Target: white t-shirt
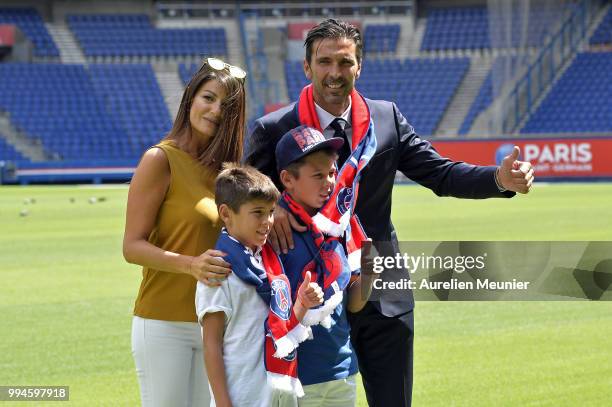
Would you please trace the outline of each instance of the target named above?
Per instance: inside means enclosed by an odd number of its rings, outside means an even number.
[[[220,287],[209,287],[198,281],[196,293],[196,311],[199,322],[206,313],[225,312],[225,330],[223,340],[223,356],[226,372],[226,377],[230,398],[234,406],[248,406],[257,407],[268,406],[270,402],[271,390],[267,384],[264,360],[264,345],[265,333],[264,322],[269,312],[269,308],[257,293],[255,287],[244,282],[234,274],[230,274]],[[210,406],[216,406],[213,398]]]

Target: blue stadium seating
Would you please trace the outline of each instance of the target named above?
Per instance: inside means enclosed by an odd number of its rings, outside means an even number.
[[[309,83],[304,74],[302,62],[298,61],[285,61],[285,69],[286,83],[288,95],[289,99],[293,101],[298,99],[301,89]]]
[[[0,161],[28,161],[26,157],[24,157],[21,153],[14,149],[12,145],[7,143],[4,138],[2,134],[0,134]]]
[[[525,13],[521,13],[521,8],[516,9],[512,15],[510,38],[509,45],[504,31],[497,32],[499,37],[497,41],[493,35],[491,39],[491,47],[496,48],[504,48],[510,45],[514,47],[530,46],[535,47],[543,45],[548,35],[556,31],[559,25],[570,12],[571,14],[578,5],[566,2],[562,7],[558,7],[550,2],[532,2],[524,5],[530,7]],[[509,24],[506,13],[493,15],[490,25],[494,27],[504,27]]]
[[[458,132],[461,135],[468,133],[476,117],[490,105],[493,99],[492,78],[492,71],[489,72],[470,108]]]
[[[130,142],[132,156],[138,156],[145,150],[157,142],[170,130],[172,122],[152,68],[149,64],[99,64],[90,66],[89,70],[94,88],[99,100],[103,101],[111,119],[127,134]]]
[[[15,24],[34,45],[34,55],[42,57],[59,57],[59,51],[48,31],[41,17],[36,10],[28,8],[0,8],[0,24]]]
[[[68,15],[67,20],[68,24],[81,46],[86,57],[133,56],[140,57],[161,56],[174,57],[183,56],[204,55],[227,56],[227,49],[225,32],[224,28],[196,29],[156,29],[146,15],[134,14],[109,15]]]
[[[431,10],[428,16],[426,29],[421,46],[422,50],[429,51],[449,49],[481,49],[490,47],[489,30],[486,7],[457,7]]]
[[[533,3],[528,11],[522,14],[516,12],[510,17],[512,30],[510,39],[503,37],[498,39],[498,44],[491,37],[489,30],[489,15],[486,7],[460,7],[436,9],[431,10],[428,17],[425,34],[421,46],[421,50],[428,51],[455,49],[483,49],[492,47],[497,48],[541,45],[545,38],[562,18],[572,8],[564,7],[547,7],[537,3]],[[506,19],[507,15],[500,16],[496,14],[490,24],[494,27],[507,25],[508,21],[499,21],[499,18]],[[526,23],[527,33],[524,31]]]
[[[472,126],[473,122],[481,112],[487,109],[493,100],[493,84],[494,72],[500,76],[495,76],[499,82],[499,77],[503,75],[507,70],[512,71],[519,65],[527,65],[531,56],[525,55],[523,56],[505,56],[497,57],[493,62],[490,70],[482,84],[480,89],[471,106],[459,130],[458,134],[467,134]]]
[[[394,101],[400,110],[420,134],[429,135],[433,133],[469,66],[469,58],[442,59],[426,58],[428,59],[384,60],[365,60],[360,78],[357,83],[357,88],[368,98]],[[300,62],[286,62],[285,68],[287,80],[287,86],[290,99],[296,100],[302,88],[307,82]]]
[[[612,83],[609,78],[612,71],[612,53],[586,53],[579,53],[579,54],[523,128],[520,133],[553,133],[576,132],[608,132],[612,130]]]
[[[400,24],[370,24],[365,27],[364,40],[365,52],[366,54],[377,53],[387,53],[396,51],[398,41],[400,33]]]
[[[114,162],[135,162],[144,150],[159,140],[170,129],[172,122],[151,66],[147,64],[68,65],[58,64],[10,64],[0,64],[0,109],[9,113],[13,124],[30,136],[41,141],[46,152],[70,162],[91,162],[110,159]],[[364,31],[365,61],[357,87],[366,97],[393,101],[419,134],[429,135],[434,132],[469,67],[469,58],[385,59],[375,54],[395,53],[401,28],[399,24],[370,24],[366,22]],[[206,54],[227,57],[226,38],[224,29],[156,29],[147,15],[115,14],[111,15],[73,15],[66,18],[88,57],[105,56],[154,56],[177,57]],[[521,133],[612,132],[612,111],[609,107],[612,94],[609,78],[612,71],[612,53],[584,53],[579,55],[523,128]],[[487,48],[492,46],[489,31],[489,16],[484,6],[431,10],[422,50]],[[39,14],[32,9],[0,9],[0,21],[18,24],[36,46],[36,56],[51,56],[59,54]],[[494,76],[489,72],[458,133],[467,133],[478,115],[491,104]],[[560,11],[531,8],[527,44],[537,44],[553,25],[543,22]],[[306,82],[301,62],[287,62],[285,68],[289,98],[295,101]],[[591,44],[612,44],[612,10],[606,16],[590,40]],[[0,136],[0,160],[28,161]],[[178,73],[186,84],[200,64],[179,64]],[[538,26],[534,16],[543,16]],[[512,36],[513,44],[518,44],[519,37]],[[53,47],[55,54],[47,52]]]
[[[197,71],[199,69],[200,65],[196,64],[188,64],[180,63],[178,67],[179,71],[179,76],[184,84],[187,85],[187,84],[191,78]]]
[[[602,21],[596,30],[593,34],[590,40],[590,44],[594,45],[605,44],[612,44],[612,8],[610,8]]]
[[[92,159],[137,159],[146,148],[161,138],[170,126],[170,119],[150,65],[134,65],[91,66],[90,72],[80,65],[10,63],[0,65],[0,109],[8,111],[13,124],[31,136],[40,139],[46,151],[67,160]]]
[[[12,64],[0,64],[0,87],[4,90],[0,94],[0,108],[9,112],[13,124],[31,136],[40,139],[47,151],[57,153],[61,158],[69,159],[105,157],[119,152],[115,151],[107,151],[105,147],[111,146],[119,131],[113,124],[97,98],[90,80],[84,67],[79,65],[10,63]]]

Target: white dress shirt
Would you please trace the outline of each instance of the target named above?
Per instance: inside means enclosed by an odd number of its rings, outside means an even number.
[[[352,105],[350,97],[349,99],[349,104],[346,110],[342,114],[341,116],[335,116],[325,110],[317,104],[315,102],[315,107],[319,122],[323,130],[323,134],[326,139],[333,138],[335,131],[330,125],[334,119],[339,118],[345,120],[347,124],[344,129],[350,146],[352,150],[352,135],[351,112],[351,107]]]

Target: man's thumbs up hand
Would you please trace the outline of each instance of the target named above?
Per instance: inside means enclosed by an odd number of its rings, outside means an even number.
[[[534,178],[534,172],[531,163],[518,160],[520,153],[520,149],[518,146],[514,146],[512,153],[505,157],[502,162],[495,175],[498,185],[506,190],[521,193],[528,193],[532,185]]]

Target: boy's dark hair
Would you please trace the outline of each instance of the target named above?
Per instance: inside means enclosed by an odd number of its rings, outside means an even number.
[[[218,208],[221,204],[226,204],[233,212],[237,213],[242,205],[253,200],[263,200],[269,202],[275,202],[280,198],[280,193],[272,181],[267,176],[250,166],[244,166],[233,163],[226,163],[216,179],[215,192],[215,202]]]
[[[353,41],[356,46],[356,58],[358,63],[361,65],[363,49],[363,43],[360,31],[353,25],[344,21],[330,18],[313,27],[308,33],[303,46],[306,48],[306,60],[310,65],[312,54],[312,48],[315,41],[322,39],[338,39],[345,38]]]
[[[297,160],[291,163],[284,169],[288,171],[291,175],[297,179],[299,178],[299,172],[300,168],[304,165],[307,158],[312,154],[308,154]],[[319,152],[325,153],[328,157],[338,157],[337,151],[332,148],[328,147],[314,152],[314,153]]]

